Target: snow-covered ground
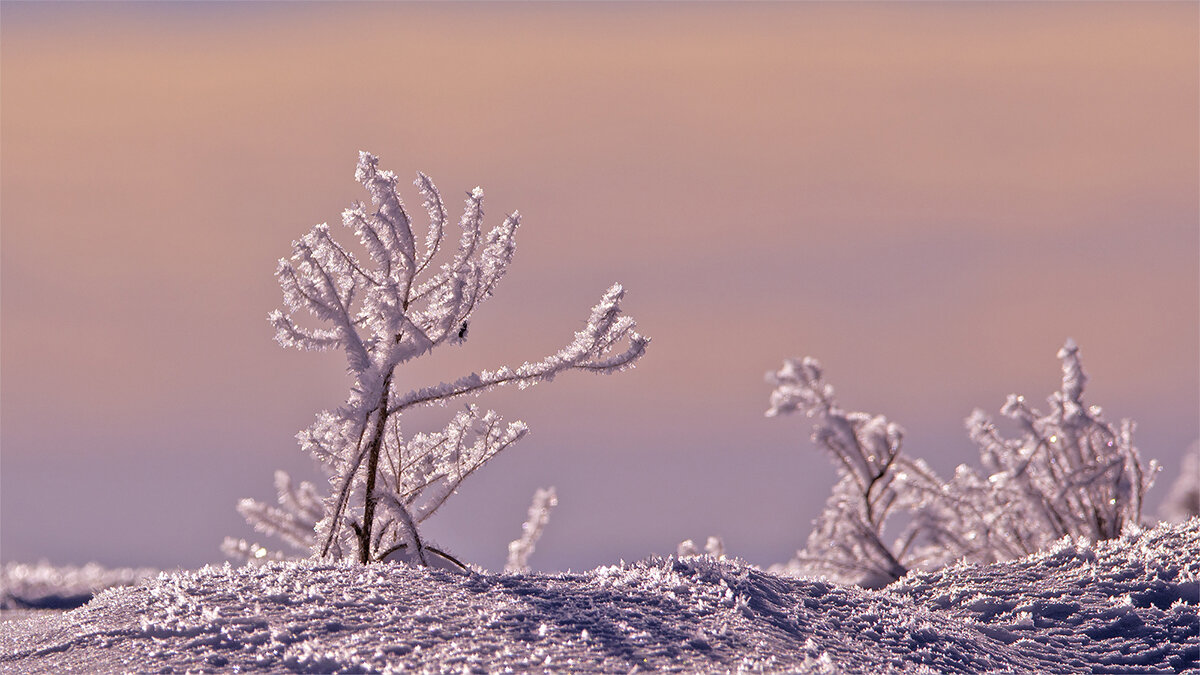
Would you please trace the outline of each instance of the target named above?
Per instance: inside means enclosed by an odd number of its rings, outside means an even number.
[[[75,611],[0,624],[0,669],[6,672],[245,671],[351,672],[527,672],[735,671],[864,672],[1180,672],[1200,669],[1200,518],[1093,545],[1062,543],[1043,553],[1017,561],[986,566],[960,565],[931,573],[913,573],[879,592],[775,575],[735,560],[708,556],[657,558],[580,573],[466,575],[389,563],[365,567],[312,563],[270,563],[260,567],[208,567],[196,572],[164,574],[139,586],[111,589]]]

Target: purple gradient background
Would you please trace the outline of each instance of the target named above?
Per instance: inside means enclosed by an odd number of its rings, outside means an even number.
[[[816,355],[847,407],[885,413],[907,428],[906,451],[945,472],[977,457],[961,426],[974,406],[995,412],[1010,391],[1041,401],[1058,383],[1056,351],[1068,335],[1080,343],[1092,381],[1087,396],[1112,418],[1134,417],[1143,454],[1164,460],[1169,484],[1184,448],[1200,435],[1200,71],[1200,9],[1194,3],[613,5],[214,4],[5,4],[0,25],[2,384],[0,412],[0,560],[194,567],[218,559],[223,534],[251,535],[233,508],[238,497],[272,498],[272,469],[317,476],[292,439],[317,410],[342,403],[347,384],[341,355],[288,352],[275,345],[265,317],[281,301],[272,271],[292,240],[364,195],[352,179],[356,151],[367,148],[400,175],[431,174],[456,212],[464,190],[483,184],[491,221],[516,208],[524,214],[516,261],[497,295],[477,314],[467,345],[416,363],[399,375],[415,387],[544,355],[566,342],[611,281],[627,285],[627,309],[655,341],[637,370],[614,377],[565,376],[548,386],[487,397],[480,402],[531,424],[532,434],[481,472],[428,525],[429,535],[464,558],[497,570],[536,487],[557,485],[561,503],[531,561],[539,569],[581,568],[673,551],[680,539],[720,534],[731,552],[761,565],[784,560],[802,544],[833,480],[833,468],[811,445],[803,418],[764,419],[768,390],[761,375],[789,356]],[[437,409],[411,422],[438,426],[449,411]]]

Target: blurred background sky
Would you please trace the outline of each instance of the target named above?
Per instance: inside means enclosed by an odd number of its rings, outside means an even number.
[[[1059,385],[1058,347],[1075,337],[1091,379],[1086,395],[1112,418],[1135,418],[1140,449],[1168,467],[1149,502],[1165,494],[1185,447],[1200,435],[1200,109],[1200,9],[1195,3],[813,4],[21,4],[0,7],[0,350],[0,560],[194,567],[219,560],[223,535],[252,536],[233,508],[238,497],[273,500],[272,470],[319,476],[292,436],[347,395],[344,357],[280,349],[265,316],[281,302],[272,270],[294,239],[366,195],[352,179],[358,149],[370,150],[408,182],[418,169],[434,178],[456,219],[466,190],[483,185],[490,224],[517,208],[523,216],[516,261],[497,294],[474,318],[468,343],[414,363],[398,376],[416,387],[546,355],[567,342],[610,282],[625,283],[628,309],[654,343],[636,371],[606,378],[574,373],[535,390],[503,392],[479,401],[531,426],[532,434],[480,471],[427,525],[427,534],[462,558],[499,570],[536,487],[556,485],[560,503],[531,562],[536,569],[579,569],[673,551],[680,539],[722,535],[729,551],[761,565],[784,561],[803,543],[835,477],[801,417],[766,419],[766,373],[788,356],[818,356],[846,408],[884,413],[907,429],[905,451],[945,472],[978,458],[962,422],[975,406],[994,413],[1012,391],[1040,402]],[[451,410],[435,409],[415,421],[439,429]]]

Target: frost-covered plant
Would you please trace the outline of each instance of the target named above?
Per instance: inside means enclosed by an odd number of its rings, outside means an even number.
[[[796,573],[824,575],[869,586],[879,586],[897,579],[912,567],[934,568],[956,560],[990,562],[1015,558],[1041,550],[1064,536],[1095,541],[1116,538],[1127,525],[1141,524],[1143,500],[1159,467],[1154,461],[1144,465],[1132,441],[1133,423],[1123,419],[1116,428],[1104,419],[1099,407],[1085,405],[1082,396],[1086,379],[1075,343],[1069,340],[1058,355],[1062,362],[1062,389],[1049,397],[1050,410],[1044,414],[1030,407],[1022,396],[1011,395],[1001,412],[1018,424],[1020,438],[1004,439],[991,419],[977,409],[966,421],[971,439],[979,446],[984,472],[960,464],[951,481],[943,481],[922,461],[900,457],[901,429],[880,416],[845,412],[838,407],[816,360],[788,361],[780,371],[767,375],[774,387],[768,416],[800,410],[815,419],[813,440],[827,449],[838,464],[839,480],[806,546],[785,568]],[[889,516],[906,512],[909,520],[898,539],[889,544],[882,535]]]
[[[1159,512],[1162,518],[1170,522],[1183,522],[1200,515],[1200,441],[1195,441],[1187,450],[1182,458],[1180,472],[1160,507]]]
[[[317,525],[323,517],[324,505],[317,489],[311,482],[303,481],[294,488],[291,477],[284,471],[277,470],[274,477],[279,507],[273,506],[251,499],[241,499],[237,505],[238,512],[257,530],[282,539],[295,552],[302,555],[308,555],[316,543],[315,534]],[[226,537],[221,549],[229,556],[254,561],[279,560],[291,557],[280,551],[274,551],[242,539]]]
[[[463,342],[471,314],[490,296],[513,258],[519,214],[515,212],[488,233],[483,232],[483,190],[476,188],[468,194],[457,252],[441,257],[448,214],[433,181],[419,172],[415,182],[430,220],[423,244],[419,244],[392,172],[379,170],[377,157],[362,151],[355,176],[370,194],[372,207],[357,202],[342,213],[343,224],[357,234],[366,259],[335,240],[327,224],[318,225],[293,245],[292,258],[281,260],[276,271],[287,307],[269,314],[279,343],[289,348],[343,350],[354,382],[345,405],[318,413],[315,423],[297,435],[301,446],[324,466],[332,487],[317,512],[312,490],[279,489],[281,509],[244,501],[239,508],[260,531],[281,536],[294,546],[310,545],[315,557],[373,562],[400,552],[422,564],[429,564],[418,528],[471,474],[527,433],[523,422],[505,423],[497,413],[468,404],[439,431],[411,433],[401,429],[401,414],[410,409],[475,396],[510,383],[522,388],[546,381],[567,370],[612,373],[632,366],[642,355],[649,340],[635,332],[635,321],[621,312],[622,287],[614,284],[604,295],[572,342],[552,356],[514,368],[506,366],[423,388],[407,389],[396,376],[399,366],[442,345]],[[324,325],[318,328],[304,326],[296,320],[302,309]],[[306,528],[317,515],[311,540]],[[291,486],[285,477],[276,484]]]
[[[796,574],[824,576],[869,587],[880,587],[904,575],[908,568],[906,561],[913,534],[910,528],[897,542],[886,542],[884,534],[885,523],[899,505],[902,495],[894,486],[898,467],[908,465],[900,456],[903,429],[881,416],[843,410],[835,399],[833,387],[825,382],[819,362],[812,358],[786,360],[779,371],[766,374],[767,382],[773,385],[767,417],[800,411],[814,420],[812,440],[830,455],[838,469],[838,479],[805,549],[786,565],[786,571]]]
[[[529,571],[528,558],[533,552],[548,522],[551,511],[557,506],[558,502],[554,486],[546,489],[540,488],[536,490],[529,508],[527,519],[523,524],[521,537],[509,543],[508,548],[508,556],[504,571],[512,573],[521,573]]]
[[[1159,468],[1155,460],[1144,465],[1133,441],[1134,422],[1125,418],[1115,426],[1106,421],[1099,406],[1088,406],[1082,398],[1086,380],[1076,343],[1069,339],[1057,355],[1062,361],[1062,388],[1048,398],[1049,409],[1045,414],[1031,407],[1023,396],[1010,395],[1000,412],[1020,429],[1019,438],[1003,438],[993,420],[977,408],[965,422],[971,439],[979,446],[983,472],[959,465],[954,477],[935,494],[922,476],[911,483],[920,496],[918,507],[927,558],[935,564],[957,559],[986,562],[1019,557],[1041,550],[1063,537],[1096,541],[1118,538],[1127,525],[1142,525],[1143,502]]]
[[[237,511],[257,530],[282,539],[292,549],[290,554],[241,539],[226,537],[220,548],[227,556],[244,560],[255,565],[271,561],[295,559],[311,555],[316,543],[316,528],[323,516],[324,503],[316,487],[307,481],[301,481],[298,487],[293,488],[291,477],[285,472],[276,470],[275,481],[279,506],[273,506],[251,499],[239,500]],[[420,553],[429,566],[461,572],[470,568],[452,555],[423,541]],[[418,559],[405,547],[391,554],[391,558],[412,562]]]

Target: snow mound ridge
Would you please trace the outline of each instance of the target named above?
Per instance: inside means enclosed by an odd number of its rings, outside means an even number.
[[[71,609],[85,604],[100,590],[116,586],[132,585],[157,575],[160,571],[147,568],[128,568],[106,569],[93,562],[83,566],[55,566],[43,561],[35,564],[7,563],[0,567],[0,609]]]
[[[1164,526],[1097,546],[1067,544],[1023,560],[988,566],[957,566],[931,574],[912,574],[880,592],[770,574],[737,560],[707,556],[655,558],[578,573],[462,575],[395,564],[368,566],[306,562],[275,562],[257,568],[208,567],[195,572],[164,574],[142,586],[108,590],[84,607],[59,616],[24,620],[0,626],[0,670],[23,672],[207,671],[378,672],[626,672],[651,669],[681,672],[785,671],[794,672],[1177,671],[1196,668],[1200,519],[1181,526]]]
[[[1177,672],[1200,669],[1200,517],[1181,525],[1127,532],[1123,537],[1091,545],[1063,540],[1048,550],[1022,559],[989,565],[958,564],[930,573],[912,573],[887,588],[894,595],[911,598],[917,604],[973,622],[988,635],[1054,665],[1052,671],[1088,670],[1106,672]]]

